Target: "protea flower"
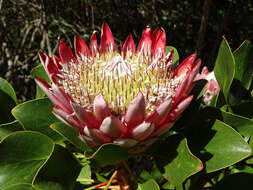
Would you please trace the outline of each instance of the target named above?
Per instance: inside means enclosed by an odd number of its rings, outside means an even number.
[[[201,62],[199,59],[195,62],[196,53],[185,59],[176,69],[172,69],[172,65],[173,51],[165,55],[166,39],[165,30],[157,28],[151,35],[151,29],[148,25],[143,33],[137,48],[131,35],[129,35],[123,45],[120,46],[121,51],[118,50],[111,31],[108,25],[103,23],[100,41],[100,45],[98,45],[95,31],[90,38],[90,46],[89,48],[83,39],[76,35],[74,43],[75,51],[75,56],[69,47],[60,39],[59,57],[55,56],[51,58],[40,51],[39,54],[41,61],[53,84],[48,84],[44,79],[36,78],[37,84],[43,89],[46,94],[54,104],[53,113],[63,122],[79,131],[80,135],[87,144],[95,148],[105,143],[113,143],[118,144],[126,148],[131,152],[141,151],[151,144],[160,136],[169,130],[194,98],[189,94],[194,84],[193,80],[198,72],[200,67]]]
[[[207,81],[207,86],[206,84],[205,90],[203,96],[203,101],[206,105],[210,105],[212,98],[219,93],[220,89],[220,87],[218,83],[214,74],[214,71],[210,72],[209,71],[207,67],[203,67],[201,74],[199,74],[196,76],[196,80],[198,80],[202,79]]]

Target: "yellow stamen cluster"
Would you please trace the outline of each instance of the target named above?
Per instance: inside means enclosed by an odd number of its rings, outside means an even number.
[[[89,58],[85,57],[79,58],[79,64],[71,63],[63,65],[63,80],[61,80],[61,85],[65,92],[77,103],[88,109],[92,109],[93,102],[96,95],[102,94],[104,98],[115,115],[122,115],[126,110],[131,101],[135,98],[138,92],[142,92],[145,98],[147,112],[152,112],[155,108],[158,105],[164,100],[171,97],[174,94],[175,90],[181,81],[172,78],[171,63],[166,63],[166,58],[163,59],[158,56],[152,59],[148,56],[146,56],[141,53],[133,53],[128,51],[124,60],[122,55],[114,51],[110,51],[104,54]]]

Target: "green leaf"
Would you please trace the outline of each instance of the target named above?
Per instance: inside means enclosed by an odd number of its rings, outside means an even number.
[[[18,104],[16,94],[13,88],[10,83],[7,83],[9,82],[0,77],[0,91],[2,91],[9,95],[17,105],[17,102]]]
[[[148,170],[143,170],[139,176],[144,180],[145,180],[145,181],[150,179],[152,178],[159,182],[163,180],[164,180],[164,178],[160,170],[159,171],[159,167],[158,169],[155,164],[154,164],[151,172],[146,171]]]
[[[219,93],[214,96],[213,97],[210,103],[210,106],[216,107],[217,105],[217,103],[219,98],[220,92],[217,92]]]
[[[166,46],[166,53],[167,55],[169,51],[170,52],[173,50],[174,51],[173,64],[178,65],[179,63],[179,56],[178,52],[176,48],[172,46]]]
[[[42,64],[40,64],[31,70],[31,74],[34,78],[37,77],[41,78],[47,81],[48,82],[50,82],[50,80]]]
[[[253,133],[253,121],[245,117],[228,112],[224,111],[211,107],[207,107],[202,110],[202,112],[206,118],[211,119],[218,119],[222,121],[228,125],[235,129],[244,137],[245,141],[248,141],[251,136]]]
[[[108,181],[105,177],[101,175],[97,172],[95,172],[96,177],[98,181],[104,183]]]
[[[39,190],[35,188],[31,185],[33,184],[19,183],[21,184],[17,184],[9,186],[8,187],[3,189],[4,190]]]
[[[234,77],[235,71],[235,62],[234,57],[232,53],[229,45],[224,36],[220,46],[214,69],[214,73],[219,85],[220,86],[226,100],[227,104],[229,104],[228,99],[229,91]]]
[[[14,109],[13,107],[12,113],[17,120],[23,125],[26,130],[38,131],[50,137],[57,142],[61,141],[62,137],[57,133],[49,127],[52,123],[59,121],[51,112],[53,104],[46,98],[42,99],[39,99],[28,101],[24,103],[17,105]]]
[[[63,123],[59,122],[53,124],[49,127],[51,128],[61,135],[64,138],[74,145],[77,148],[85,152],[89,152],[93,151],[79,138],[79,133],[74,129],[68,126]]]
[[[144,180],[148,180],[152,178],[152,176],[148,171],[144,170],[143,170],[140,175],[140,177]]]
[[[35,185],[37,186],[42,184],[44,185],[51,182],[57,183],[60,188],[61,185],[65,189],[73,189],[74,184],[79,173],[81,169],[80,165],[74,157],[68,150],[63,147],[59,145],[55,145],[54,150],[51,156],[47,162],[42,168],[39,172],[39,173],[35,181]]]
[[[104,166],[109,165],[113,165],[120,162],[121,161],[125,160],[128,158],[128,154],[127,150],[122,147],[118,145],[112,144],[105,144],[99,147],[99,149],[90,157],[93,158],[99,165]]]
[[[50,83],[50,79],[49,79],[47,74],[42,64],[39,64],[39,65],[32,69],[31,74],[34,77],[32,78],[38,77],[43,79]],[[46,95],[45,94],[36,83],[36,98],[42,98]]]
[[[0,112],[0,124],[2,123],[6,123],[10,122],[14,120],[13,116],[11,114],[11,109],[17,104],[17,100],[15,92],[13,88],[7,81],[0,77],[0,103],[1,107]]]
[[[245,102],[238,105],[234,106],[231,107],[233,111],[233,113],[237,113],[235,114],[239,115],[252,119],[253,117],[252,106],[253,108],[253,101],[249,101],[251,102]]]
[[[247,162],[245,163],[249,164],[253,164],[253,158],[251,158],[245,161]],[[250,145],[251,147],[252,149],[252,145]]]
[[[1,124],[0,127],[0,141],[11,133],[16,131],[20,131],[24,129],[23,128],[17,120],[9,123]]]
[[[46,136],[42,134],[36,132],[26,131],[19,131],[11,134],[4,139],[0,144],[0,189],[4,189],[10,186],[16,185],[21,183],[25,183],[32,184],[38,172],[41,168],[46,162],[52,154],[54,148],[54,144],[52,140]]]
[[[234,78],[240,81],[244,87],[248,90],[250,86],[252,79],[252,75],[251,77],[253,70],[252,61],[253,49],[252,45],[250,41],[246,40],[241,44],[239,48],[235,50],[234,54],[235,62],[235,74]]]
[[[251,136],[252,136],[253,132],[253,121],[247,118],[243,117],[242,116],[227,112],[221,111],[222,116],[223,118],[223,122],[227,124],[237,130],[243,136],[246,141],[248,141]]]
[[[164,170],[163,176],[168,180],[170,181],[172,185],[176,186],[182,183],[186,179],[192,175],[202,170],[203,169],[203,165],[201,161],[191,153],[188,147],[186,138],[183,138],[178,135],[174,135],[169,137],[166,141],[166,142],[161,145],[157,144],[157,150],[155,153],[155,160],[157,165],[160,169],[161,171]]]
[[[232,128],[228,125],[218,120],[217,119],[211,129],[213,134],[211,139],[208,139],[207,143],[204,148],[207,154],[210,154],[209,158],[205,163],[207,173],[212,172],[225,168],[238,162],[248,157],[251,153],[251,149],[249,146],[239,134]]]
[[[62,185],[58,183],[54,182],[42,181],[36,181],[36,189],[39,190],[66,190],[66,188]]]
[[[138,190],[160,190],[159,186],[154,179],[149,179],[149,180],[142,184],[138,184]]]
[[[240,104],[244,98],[245,100],[247,96],[248,97],[249,92],[248,91],[242,84],[239,80],[235,79],[234,79],[230,88],[229,101],[231,106]]]
[[[170,190],[174,189],[173,190],[175,189],[175,186],[173,185],[168,181],[162,185],[162,189],[166,189]]]
[[[89,165],[88,164],[86,165],[82,168],[80,173],[77,179],[77,181],[81,183],[82,184],[88,185],[93,183],[94,181],[95,180],[91,179],[91,170]]]
[[[36,84],[36,93],[35,97],[36,99],[40,98],[44,98],[45,96],[45,94],[43,90]]]
[[[245,164],[244,164],[240,166],[238,166],[236,165],[231,167],[230,170],[231,175],[233,173],[235,173],[244,172],[253,174],[253,168],[252,167]],[[246,163],[248,163],[247,161]]]
[[[252,135],[249,141],[249,144],[251,148],[252,151],[253,149],[253,137]],[[252,159],[251,157],[249,160]],[[253,151],[252,154],[253,156]],[[253,160],[252,161],[253,163]]]

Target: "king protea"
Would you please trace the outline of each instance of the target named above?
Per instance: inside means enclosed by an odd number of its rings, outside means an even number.
[[[126,148],[131,152],[141,151],[151,144],[160,136],[169,130],[187,107],[193,98],[189,93],[194,85],[194,79],[199,70],[201,62],[199,58],[195,63],[196,53],[185,59],[175,70],[172,66],[173,51],[165,55],[166,43],[166,35],[163,29],[156,29],[151,35],[151,28],[147,26],[139,42],[137,48],[130,34],[124,43],[120,45],[120,52],[118,49],[111,31],[108,25],[105,22],[102,27],[101,36],[99,45],[96,38],[96,31],[91,35],[89,47],[83,39],[76,35],[74,40],[75,56],[72,52],[70,47],[60,40],[59,53],[60,57],[54,56],[51,58],[40,51],[39,56],[44,67],[53,84],[49,84],[44,80],[36,77],[36,82],[54,104],[53,113],[63,122],[79,131],[80,135],[85,142],[92,147],[96,148],[105,143],[114,143],[122,146]]]

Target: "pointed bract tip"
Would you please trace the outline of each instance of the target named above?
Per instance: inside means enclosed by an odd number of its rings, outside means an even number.
[[[96,36],[97,31],[93,31],[93,32],[90,38],[90,41],[96,40],[97,39]]]
[[[196,60],[193,66],[194,71],[195,70],[199,70],[197,71],[198,73],[201,65],[201,59],[199,59],[201,58],[197,59],[197,62]]]
[[[173,74],[173,77],[177,76],[175,77],[177,77],[184,73],[185,73],[192,70],[194,62],[195,58],[196,60],[197,52],[193,53],[193,54],[189,56],[185,59],[183,61],[176,69]]]
[[[144,97],[142,92],[140,90],[137,95],[137,96],[142,98],[143,97]]]
[[[130,128],[134,127],[138,125],[144,120],[145,114],[145,99],[142,93],[143,92],[139,92],[135,98],[131,101],[129,106],[124,117],[124,120],[129,128]]]
[[[105,102],[104,98],[102,94],[100,94],[96,96],[94,100],[93,107],[93,111],[95,116],[99,122],[101,122],[107,117],[111,115],[111,113],[106,101]]]
[[[149,24],[148,26],[147,24],[146,29],[150,29],[151,31],[151,28]]]
[[[143,140],[147,138],[151,135],[155,128],[154,124],[153,123],[149,123],[143,122],[132,130],[132,137],[137,140]]]
[[[128,51],[133,52],[137,51],[136,50],[136,46],[133,39],[132,35],[130,33],[126,39],[122,47],[122,50],[124,54],[124,59],[126,56]]]
[[[159,105],[158,106],[154,112],[146,119],[146,122],[149,122],[154,123],[155,126],[158,126],[159,124],[160,123],[165,119],[167,115],[170,111],[171,110],[172,98],[171,98],[169,99],[168,99],[163,102]]]
[[[117,118],[115,117],[106,117],[103,121],[99,129],[104,133],[109,136],[115,138],[119,137],[122,133],[125,128],[124,129],[121,125],[121,121]]]
[[[38,51],[39,56],[45,56],[45,53],[41,50]]]
[[[47,56],[45,53],[40,50],[39,49],[38,54],[42,63],[45,64]]]
[[[104,21],[102,25],[102,28],[107,27],[109,28],[109,24],[108,26],[107,22]]]
[[[72,108],[73,109],[75,114],[80,121],[88,126],[88,128],[96,128],[97,124],[98,124],[94,116],[89,112],[88,112],[80,105],[71,101],[70,100],[70,104]]]
[[[60,43],[60,44],[64,44],[65,46],[65,42],[64,41],[59,38],[61,37],[58,37],[58,39]]]
[[[77,57],[81,57],[82,59],[82,55],[88,57],[90,57],[91,53],[90,54],[90,49],[88,47],[86,43],[80,36],[76,34],[75,37],[74,42],[75,52]]]
[[[110,50],[114,50],[115,46],[114,42],[114,38],[109,26],[108,25],[105,21],[102,26],[101,37],[100,49],[102,53],[106,53],[105,52]]]
[[[151,49],[152,57],[156,56],[159,55],[157,56],[162,56],[163,58],[166,48],[166,35],[164,30],[157,28],[153,33],[151,37],[152,41]]]
[[[142,51],[144,55],[149,55],[151,54],[150,50],[151,51],[152,42],[151,35],[151,29],[148,25],[145,30],[143,32],[137,48],[137,52],[138,52]]]

